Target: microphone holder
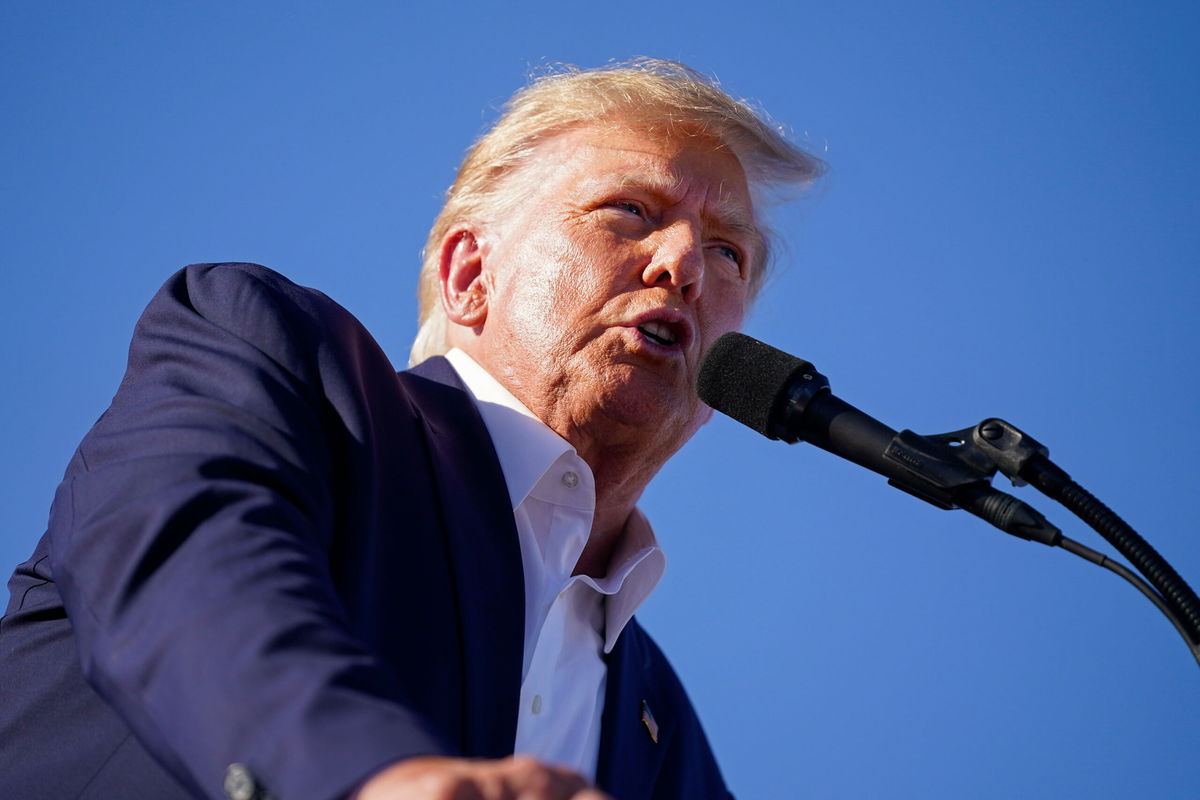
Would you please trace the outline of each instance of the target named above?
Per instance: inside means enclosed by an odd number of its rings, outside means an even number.
[[[885,464],[864,458],[863,465],[883,473],[891,485],[943,509],[962,508],[1014,536],[1061,548],[1120,575],[1146,595],[1173,624],[1200,664],[1200,598],[1159,553],[1118,516],[1050,461],[1047,447],[1004,420],[991,417],[973,427],[944,434],[922,436],[906,429],[894,434],[883,454]],[[1117,562],[1068,538],[1031,506],[989,485],[997,471],[1009,478],[1015,487],[1030,484],[1071,511],[1099,533],[1145,577],[1145,581]],[[828,393],[819,381],[810,388],[800,387],[788,401],[793,410],[820,424],[809,428],[803,439],[824,448],[830,430],[849,406]],[[881,424],[861,414],[851,424]]]
[[[970,429],[940,435],[922,436],[908,430],[898,432],[841,400],[830,392],[828,379],[809,364],[796,358],[795,378],[769,411],[766,435],[792,444],[803,440],[885,476],[891,485],[943,509],[963,508],[1010,534],[1052,546],[1058,545],[1062,533],[1030,506],[990,486],[990,479],[1001,467],[992,448],[980,447]],[[1045,453],[1045,449],[1026,436],[1024,446]]]
[[[908,430],[898,432],[831,394],[828,379],[811,364],[742,334],[730,333],[721,337],[706,355],[697,378],[697,392],[703,401],[769,438],[792,443],[805,441],[885,476],[890,484],[942,509],[962,508],[1014,536],[1060,548],[1117,574],[1135,586],[1172,622],[1200,664],[1200,598],[1163,558],[1123,520],[1051,462],[1045,446],[1007,422],[990,417],[972,428],[924,437]],[[1016,486],[1030,484],[1070,510],[1109,541],[1147,580],[1140,578],[1125,565],[1066,537],[1033,507],[991,486],[991,480],[1000,471]]]

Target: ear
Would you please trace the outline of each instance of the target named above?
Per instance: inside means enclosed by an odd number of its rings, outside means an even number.
[[[440,253],[439,273],[443,306],[450,321],[464,327],[477,328],[486,321],[488,302],[488,284],[484,277],[484,246],[474,230],[467,226],[454,226],[442,239]]]

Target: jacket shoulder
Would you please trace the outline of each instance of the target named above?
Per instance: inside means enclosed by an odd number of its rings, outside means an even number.
[[[295,362],[325,341],[347,339],[377,350],[378,346],[362,324],[347,310],[320,291],[298,285],[279,273],[258,264],[228,262],[189,265],[170,277],[151,301],[138,324],[134,338],[161,324],[187,327],[189,318],[195,327],[211,326],[253,342],[270,355]]]

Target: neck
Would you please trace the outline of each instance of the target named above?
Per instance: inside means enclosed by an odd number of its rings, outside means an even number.
[[[592,470],[596,490],[595,509],[590,536],[574,572],[599,578],[606,575],[612,555],[621,539],[628,519],[649,481],[691,435],[699,424],[691,414],[660,415],[649,413],[631,413],[619,407],[614,414],[597,400],[595,388],[586,384],[577,388],[565,373],[552,372],[549,378],[522,364],[519,368],[506,361],[490,359],[488,349],[456,327],[449,343],[462,349],[510,392],[537,418],[569,443]]]
[[[580,437],[577,432],[574,439],[556,430],[573,445],[592,470],[596,489],[595,513],[588,541],[573,573],[600,578],[607,574],[612,555],[624,534],[627,522],[649,481],[665,461],[665,457],[657,458],[644,447],[645,438],[639,438],[640,446],[620,447],[608,441],[604,447],[589,447],[587,437]]]

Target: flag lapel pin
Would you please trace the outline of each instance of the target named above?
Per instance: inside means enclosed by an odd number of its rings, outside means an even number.
[[[653,743],[658,744],[658,739],[659,727],[657,722],[656,722],[647,702],[643,699],[641,710],[641,720],[645,727],[649,736]]]

